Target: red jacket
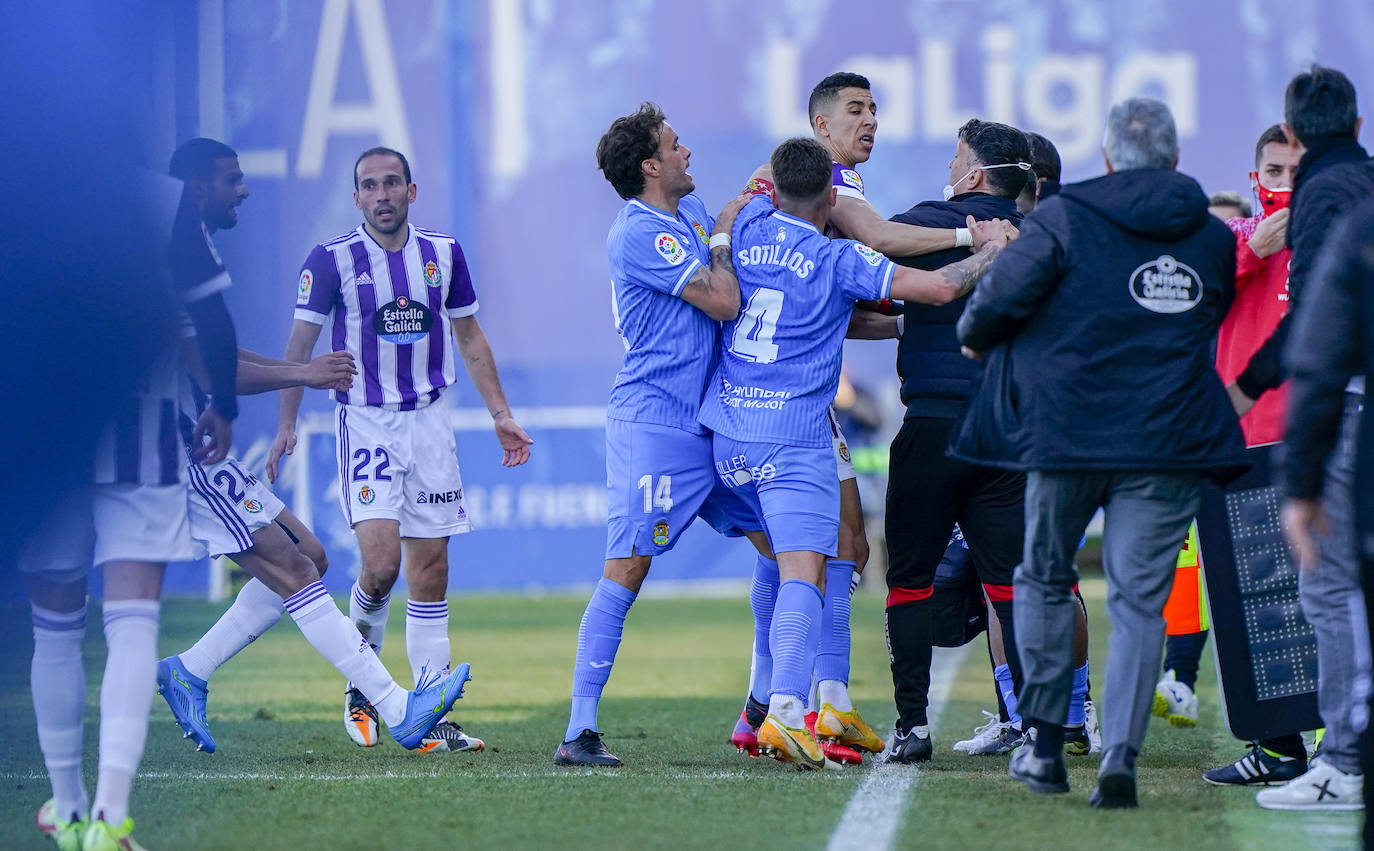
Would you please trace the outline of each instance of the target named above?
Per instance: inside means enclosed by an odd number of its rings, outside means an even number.
[[[1259,258],[1247,243],[1265,216],[1263,209],[1253,218],[1232,218],[1226,223],[1237,237],[1236,297],[1218,332],[1217,369],[1224,383],[1230,384],[1245,368],[1251,357],[1270,335],[1288,308],[1288,266],[1292,251],[1286,247],[1266,258]],[[1276,442],[1282,439],[1288,387],[1284,385],[1263,395],[1240,421],[1247,446]]]

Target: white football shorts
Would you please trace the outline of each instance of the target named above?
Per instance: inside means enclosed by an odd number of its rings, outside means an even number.
[[[370,406],[338,405],[336,416],[339,475],[339,499],[350,526],[366,519],[393,519],[399,521],[401,537],[438,538],[469,532],[471,527],[463,502],[463,490],[453,430],[446,406],[436,402],[412,411],[390,411]]]
[[[192,463],[188,467],[188,500],[190,513],[191,535],[198,551],[197,557],[227,555],[243,552],[253,546],[252,534],[271,523],[285,507],[270,489],[232,457],[226,457],[222,462],[208,466]]]

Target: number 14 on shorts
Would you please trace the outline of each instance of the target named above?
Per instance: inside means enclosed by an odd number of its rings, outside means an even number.
[[[665,475],[657,477],[657,486],[654,482],[655,478],[652,474],[646,474],[638,480],[638,486],[643,493],[643,509],[646,514],[653,513],[657,508],[667,513],[671,511],[674,503],[671,494],[671,475]]]

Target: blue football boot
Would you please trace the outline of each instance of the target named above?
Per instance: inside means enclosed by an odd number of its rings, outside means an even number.
[[[408,694],[406,714],[402,722],[388,730],[397,742],[408,749],[417,749],[423,747],[426,737],[444,717],[458,699],[462,697],[464,686],[470,678],[470,667],[468,663],[461,663],[446,676],[441,672],[430,674],[423,668],[415,689]]]
[[[175,655],[159,660],[157,668],[158,693],[164,697],[179,727],[183,730],[183,738],[191,738],[197,743],[197,750],[214,753],[216,745],[209,729],[206,717],[206,705],[208,694],[208,683],[186,672],[179,656]]]

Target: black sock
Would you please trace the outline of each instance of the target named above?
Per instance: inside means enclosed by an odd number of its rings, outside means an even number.
[[[886,629],[894,687],[894,697],[899,716],[898,725],[904,731],[927,724],[927,712],[932,654],[931,629],[928,599],[887,608],[886,613]]]
[[[1051,758],[1059,756],[1062,752],[1064,736],[1063,728],[1059,725],[1030,718],[1029,722],[1035,729],[1034,755],[1041,758]]]
[[[1195,688],[1201,656],[1204,650],[1209,631],[1204,630],[1196,633],[1167,636],[1164,666],[1164,671],[1173,670],[1177,681],[1186,685],[1191,689]]]

